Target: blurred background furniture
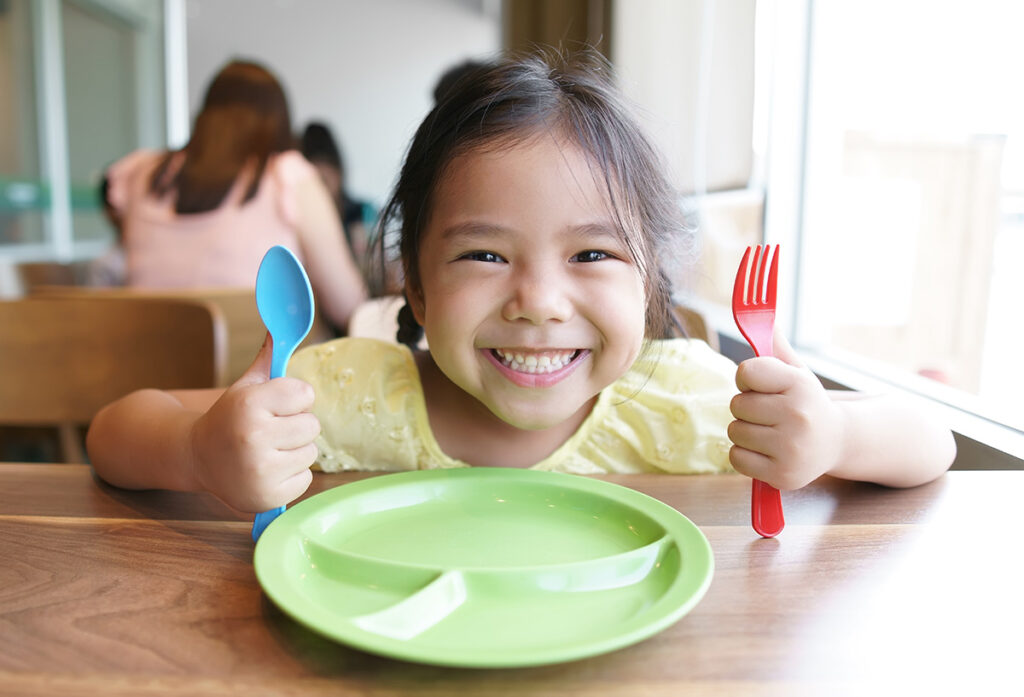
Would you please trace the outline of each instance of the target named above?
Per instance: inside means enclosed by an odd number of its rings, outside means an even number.
[[[225,370],[220,385],[230,385],[251,363],[263,342],[266,332],[257,310],[253,290],[246,288],[226,288],[157,290],[121,287],[99,288],[76,286],[37,286],[29,290],[29,297],[66,298],[89,298],[95,300],[147,299],[164,300],[179,300],[195,302],[207,302],[217,307],[224,320],[226,331],[224,339],[226,360]]]
[[[49,427],[58,430],[62,460],[69,462],[86,462],[81,432],[102,406],[135,390],[148,387],[166,389],[210,388],[223,384],[226,366],[226,322],[218,305],[198,299],[145,297],[103,297],[84,294],[73,297],[36,297],[0,302],[0,426]]]
[[[217,307],[224,318],[226,329],[225,343],[226,365],[222,385],[231,385],[251,364],[263,343],[266,331],[256,306],[254,291],[248,288],[150,289],[119,287],[43,286],[28,288],[29,297],[80,297],[100,299],[140,298],[171,299],[210,303]],[[313,328],[302,345],[321,342],[331,337],[331,332],[318,313]]]
[[[87,285],[88,262],[63,263],[55,262],[23,262],[16,265],[18,281],[23,289],[44,285],[51,286]]]

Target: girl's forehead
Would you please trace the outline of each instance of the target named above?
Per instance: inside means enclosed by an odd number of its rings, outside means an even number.
[[[581,239],[581,235],[594,236],[598,232],[610,239],[617,239],[629,249],[638,230],[620,204],[621,198],[612,194],[613,185],[583,149],[570,140],[543,135],[497,147],[473,148],[453,158],[438,182],[425,226],[420,230],[423,243],[466,239],[465,231],[513,234],[519,240],[533,239],[547,241]]]
[[[596,164],[594,158],[575,142],[552,133],[540,133],[529,136],[488,143],[467,149],[453,156],[438,178],[435,189],[435,204],[445,205],[444,199],[453,196],[465,203],[489,193],[494,197],[529,196],[524,204],[558,200],[568,196],[574,199],[583,199],[591,207],[606,212],[611,206],[608,179]]]

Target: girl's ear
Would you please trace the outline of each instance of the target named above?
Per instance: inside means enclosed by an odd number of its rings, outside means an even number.
[[[404,292],[408,303],[418,324],[424,327],[425,317],[425,305],[421,290],[413,288],[407,280],[404,286]]]

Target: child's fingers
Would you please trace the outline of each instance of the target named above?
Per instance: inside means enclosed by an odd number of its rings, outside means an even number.
[[[239,387],[266,382],[269,378],[272,358],[272,349],[273,343],[269,331],[265,338],[263,345],[251,364],[242,375],[235,381],[234,385]]]
[[[774,467],[772,460],[763,454],[734,444],[729,453],[729,459],[736,471],[751,478],[767,481]]]
[[[272,459],[276,475],[279,481],[300,473],[312,465],[318,453],[317,446],[310,441],[294,448],[277,450]]]
[[[281,378],[276,380],[257,385],[251,385],[245,391],[244,401],[247,407],[265,411],[273,416],[288,416],[308,411],[313,405],[315,398],[315,393],[311,385],[296,378]]]
[[[738,420],[730,423],[727,428],[728,437],[733,444],[749,451],[756,452],[769,457],[776,455],[779,450],[780,433],[776,428]]]
[[[773,352],[775,357],[792,366],[803,368],[806,366],[789,343],[784,334],[778,326],[776,326],[773,335]]]
[[[312,479],[310,468],[318,452],[315,444],[308,443],[296,448],[272,450],[262,458],[258,479],[260,483],[253,488],[247,507],[252,511],[264,510],[286,504],[298,497],[309,485]]]
[[[278,432],[274,445],[278,450],[289,451],[311,444],[321,431],[321,425],[316,416],[309,412],[304,412],[278,418],[277,428]]]
[[[730,410],[735,419],[765,426],[774,426],[779,424],[781,415],[779,407],[780,397],[775,394],[765,394],[758,392],[743,392],[734,395],[730,403]]]
[[[294,501],[302,495],[309,487],[312,482],[312,473],[308,466],[283,481],[278,489],[278,493],[281,498],[275,502],[268,504],[267,509],[272,508],[277,506],[286,505]]]
[[[739,390],[743,392],[752,391],[775,394],[785,391],[792,383],[792,373],[794,369],[777,359],[770,357],[756,357],[741,362],[737,368],[736,375],[736,384]]]

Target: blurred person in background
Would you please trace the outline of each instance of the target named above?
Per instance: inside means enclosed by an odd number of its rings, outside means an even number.
[[[144,288],[254,287],[260,261],[269,248],[278,243],[291,249],[305,265],[322,314],[340,333],[345,331],[351,311],[367,297],[363,278],[344,239],[338,211],[316,169],[295,149],[287,101],[282,85],[269,70],[257,63],[234,60],[221,69],[209,86],[189,142],[180,150],[160,151],[138,150],[116,162],[107,170],[107,197],[113,218],[119,219],[125,260],[125,285]]]
[[[303,131],[301,138],[301,152],[316,169],[332,197],[341,218],[346,239],[357,263],[361,268],[365,261],[369,245],[368,222],[372,225],[372,221],[375,216],[369,203],[352,198],[346,186],[346,169],[341,150],[329,127],[321,122],[310,122]]]
[[[114,234],[114,244],[102,255],[90,261],[87,265],[85,271],[85,285],[94,286],[120,286],[125,284],[125,262],[122,238],[122,223],[118,211],[114,209],[109,200],[109,178],[104,174],[99,185],[97,194],[105,217]]]

